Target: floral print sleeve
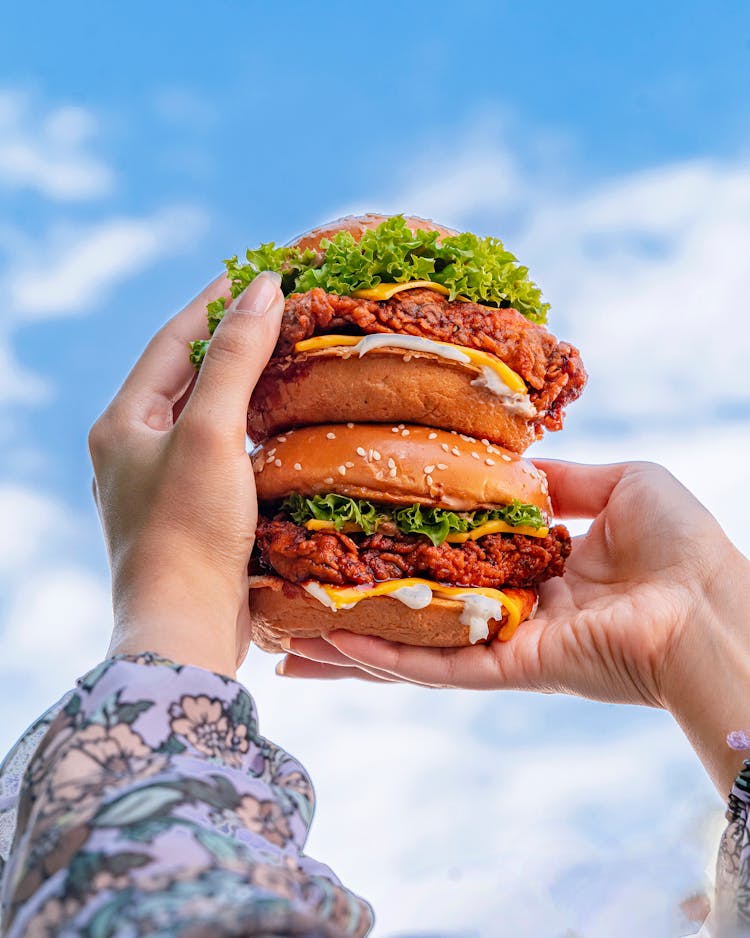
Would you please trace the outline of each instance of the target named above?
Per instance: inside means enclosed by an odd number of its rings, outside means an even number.
[[[332,938],[368,935],[373,921],[369,905],[344,888],[328,868],[302,853],[315,801],[307,773],[292,757],[259,735],[253,701],[241,684],[200,668],[179,665],[148,654],[110,659],[85,676],[54,710],[36,723],[0,768],[0,891],[2,915],[0,933],[8,938],[158,936],[234,936]],[[18,765],[28,759],[19,787]]]

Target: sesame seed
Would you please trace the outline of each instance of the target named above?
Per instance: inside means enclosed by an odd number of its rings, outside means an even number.
[[[397,469],[394,467],[389,470],[389,477],[394,478],[396,478],[395,477],[397,473]]]
[[[449,452],[449,447],[447,443],[443,443],[441,444],[441,448],[445,453]]]
[[[429,474],[433,472],[435,468],[434,464],[430,465],[426,465],[423,470],[425,474]]]
[[[473,442],[473,438],[464,434],[459,434],[461,439],[467,442]]]
[[[359,456],[364,458],[366,456],[366,452],[364,448],[360,446],[361,447],[357,447],[356,452]]]
[[[278,436],[277,438],[278,442],[282,443],[286,443],[287,441],[287,437],[285,436]]]
[[[327,477],[324,479],[324,483],[327,484],[332,484],[334,481],[333,477]]]
[[[294,470],[297,471],[301,471],[302,467],[300,463],[299,464],[298,462],[294,464]]]
[[[375,478],[378,480],[383,480],[384,478],[384,471],[382,470],[377,470],[375,474]]]
[[[347,422],[346,427],[347,425],[347,428],[351,429],[354,427],[354,423],[352,422]]]
[[[350,461],[346,461],[345,464],[346,468],[350,468],[349,469],[354,467],[354,463]]]
[[[476,459],[480,459],[480,457],[478,453],[472,451],[471,456]]]
[[[375,461],[379,461],[381,460],[381,456],[380,452],[376,450],[372,450],[372,458],[376,459],[375,460]]]
[[[490,458],[486,458],[485,461],[486,465],[490,466],[494,466],[495,465],[495,461]]]
[[[392,429],[391,427],[391,432],[396,433],[400,432],[398,427],[393,427]]]
[[[496,455],[500,455],[500,451],[498,449],[491,445],[487,446],[487,451],[492,454]]]
[[[437,438],[437,434],[434,432],[432,432],[428,434],[428,439],[433,440]]]
[[[274,465],[277,467],[281,467],[282,465],[282,461],[278,458],[277,457],[274,461]]]
[[[426,479],[428,486],[432,486],[433,484],[433,479],[431,475],[427,475]]]
[[[398,426],[399,431],[400,430],[403,430],[405,425],[402,423],[401,422]]]
[[[447,464],[439,463],[437,465],[437,469],[440,470],[445,470],[448,468]]]
[[[276,452],[275,448],[272,449],[267,451],[266,455],[267,459],[271,460],[274,456]]]
[[[460,450],[455,446],[451,448],[451,452],[456,456],[460,456]]]
[[[346,472],[346,467],[345,465],[341,465],[337,467],[337,471],[338,471],[340,475],[345,476]]]
[[[408,429],[404,429],[401,431],[401,435],[404,437],[406,437],[410,435],[410,431]]]
[[[501,459],[504,461],[508,462],[512,461],[511,457],[509,455],[505,454],[501,454]]]
[[[388,461],[388,466],[390,470],[395,470],[396,468],[396,464],[393,458],[389,458]]]
[[[487,447],[490,445],[489,442],[490,441],[486,438],[482,438],[481,441],[481,443]]]
[[[403,361],[406,363],[410,362],[412,358],[411,354],[408,353],[403,356]]]
[[[336,434],[330,431],[326,434],[327,439],[331,440],[336,439]]]

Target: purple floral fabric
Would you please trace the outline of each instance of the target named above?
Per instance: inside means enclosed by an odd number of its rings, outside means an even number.
[[[332,938],[367,935],[373,923],[369,905],[342,886],[329,868],[304,855],[303,849],[314,807],[314,795],[307,773],[292,757],[259,735],[253,700],[241,685],[218,674],[147,655],[106,660],[78,682],[78,686],[29,730],[34,748],[22,740],[0,769],[0,832],[10,845],[0,852],[1,934],[10,938],[51,936],[101,938],[234,936]],[[29,758],[19,786],[18,765]]]

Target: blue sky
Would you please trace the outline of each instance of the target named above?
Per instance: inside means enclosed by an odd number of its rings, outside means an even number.
[[[586,396],[571,409],[565,433],[540,443],[537,453],[596,461],[639,457],[661,460],[700,495],[746,552],[750,547],[743,469],[750,451],[750,329],[744,316],[750,249],[750,11],[744,2],[710,3],[483,3],[278,5],[231,2],[106,5],[46,2],[5,10],[0,40],[0,262],[5,340],[0,351],[0,508],[7,525],[0,546],[0,737],[3,744],[104,650],[108,620],[105,563],[90,495],[85,435],[152,332],[217,272],[221,259],[262,240],[281,241],[347,210],[406,211],[503,238],[528,266],[552,303],[550,329],[580,345],[592,379]],[[311,849],[377,904],[382,938],[441,929],[449,936],[492,936],[499,912],[512,935],[680,935],[677,901],[703,884],[721,806],[683,740],[664,714],[557,699],[285,684],[271,675],[271,659],[257,654],[245,669],[268,733],[301,756],[316,778],[320,803]],[[347,778],[336,769],[342,749],[357,756]],[[551,759],[559,781],[553,794],[542,783]],[[361,824],[368,855],[350,837],[354,821]],[[487,790],[513,793],[479,810]]]

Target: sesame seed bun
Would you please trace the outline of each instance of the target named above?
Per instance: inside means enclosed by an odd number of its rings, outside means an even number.
[[[463,604],[457,601],[435,598],[428,607],[417,610],[409,609],[398,600],[385,596],[362,600],[351,609],[330,610],[299,586],[277,577],[258,577],[251,580],[250,599],[252,638],[259,647],[268,652],[284,652],[279,640],[285,637],[314,638],[336,629],[343,629],[360,634],[374,635],[391,641],[413,645],[439,647],[458,647],[470,645],[469,626],[460,622]],[[538,593],[533,589],[505,589],[505,593],[520,604],[521,622],[531,617],[535,608]],[[489,635],[485,641],[493,641],[507,620],[507,612],[501,621],[489,620]]]
[[[539,425],[508,408],[500,397],[485,387],[475,384],[481,373],[478,366],[445,359],[429,353],[383,348],[371,351],[361,358],[349,348],[338,347],[297,354],[270,361],[253,393],[248,414],[248,433],[252,440],[260,440],[291,427],[340,421],[397,423],[404,421],[438,426],[476,437],[501,442],[504,447],[516,453],[523,453],[542,433]]]
[[[308,496],[333,492],[352,497],[394,504],[431,504],[459,511],[509,504],[515,499],[537,507],[548,517],[552,512],[545,475],[530,462],[498,446],[453,432],[410,424],[364,424],[348,423],[304,427],[269,438],[253,458],[258,496],[261,501],[280,500],[295,492]]]

